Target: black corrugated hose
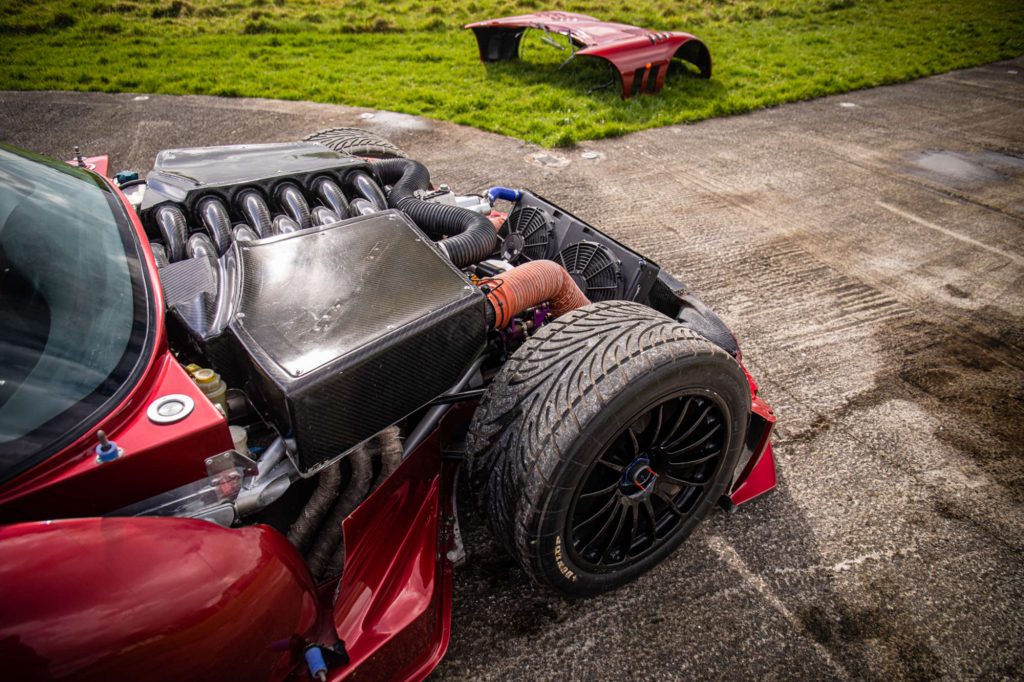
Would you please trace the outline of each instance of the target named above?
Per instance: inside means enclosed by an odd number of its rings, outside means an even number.
[[[415,197],[414,191],[431,189],[429,172],[423,164],[410,159],[386,159],[372,162],[371,166],[383,183],[393,185],[388,197],[389,205],[406,213],[427,235],[436,240],[442,237],[449,237],[440,244],[456,267],[464,268],[489,258],[497,245],[497,236],[493,224],[483,215],[457,206],[423,201]]]

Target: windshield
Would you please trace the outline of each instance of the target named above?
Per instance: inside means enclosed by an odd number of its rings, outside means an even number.
[[[119,199],[102,181],[79,168],[0,145],[0,478],[7,478],[76,439],[99,416],[94,414],[118,394],[139,363],[146,331],[147,303],[136,242]]]

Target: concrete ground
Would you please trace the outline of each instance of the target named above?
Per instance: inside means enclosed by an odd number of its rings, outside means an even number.
[[[436,674],[437,679],[577,678],[1019,678],[1024,675],[1024,284],[1024,58],[917,81],[549,152],[509,138],[413,117],[332,106],[257,100],[62,93],[0,93],[0,139],[67,159],[76,143],[87,153],[111,153],[114,167],[146,170],[160,148],[294,139],[319,128],[352,124],[380,131],[427,164],[436,180],[473,193],[494,184],[531,187],[654,259],[700,292],[738,333],[747,363],[780,417],[776,440],[781,483],[775,492],[732,515],[716,512],[671,559],[629,587],[590,601],[568,602],[529,583],[464,509],[469,562],[457,572],[451,650]]]

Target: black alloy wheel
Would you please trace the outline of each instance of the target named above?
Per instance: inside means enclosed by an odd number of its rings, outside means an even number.
[[[716,476],[724,461],[724,445],[729,439],[729,424],[723,419],[721,406],[716,398],[697,392],[691,392],[662,401],[645,412],[618,436],[591,465],[570,506],[567,533],[570,555],[581,565],[597,571],[610,569],[639,560],[656,550],[690,516]]]
[[[749,423],[751,396],[746,376],[734,358],[700,334],[639,303],[609,301],[587,305],[544,326],[511,356],[490,385],[471,421],[467,443],[467,461],[473,493],[496,539],[516,558],[531,577],[568,595],[585,596],[616,588],[655,566],[679,546],[726,493],[739,460]]]

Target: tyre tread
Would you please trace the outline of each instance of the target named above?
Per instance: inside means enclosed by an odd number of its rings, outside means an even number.
[[[382,159],[391,158],[406,158],[406,154],[402,150],[387,139],[372,132],[357,128],[347,127],[338,127],[321,130],[305,137],[303,141],[316,142],[336,151],[361,157]]]
[[[641,304],[621,300],[591,304],[549,323],[515,352],[493,381],[473,417],[469,432],[467,462],[475,497],[493,534],[534,578],[543,581],[535,534],[547,495],[565,459],[564,452],[585,427],[630,380],[686,355],[718,357],[734,362],[728,354],[696,332]]]

